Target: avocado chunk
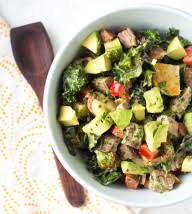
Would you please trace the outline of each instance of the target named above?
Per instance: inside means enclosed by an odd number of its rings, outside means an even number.
[[[108,112],[113,111],[116,109],[116,106],[114,102],[108,97],[99,92],[95,92],[90,94],[87,102],[87,106],[90,112],[96,116],[104,112]]]
[[[190,135],[192,135],[192,112],[187,112],[186,114],[185,112],[184,119],[184,123],[186,127],[189,134]]]
[[[123,51],[121,44],[118,38],[114,39],[114,40],[104,43],[105,50],[105,54],[109,57],[109,60],[110,58],[112,62],[119,60]]]
[[[160,89],[157,87],[155,87],[150,90],[146,91],[144,94],[144,99],[145,97],[147,111],[150,113],[159,113],[163,111],[164,109],[163,100],[160,93]]]
[[[181,171],[184,172],[192,172],[192,156],[186,156],[182,164]]]
[[[170,43],[167,49],[167,55],[171,58],[175,60],[178,60],[182,58],[186,55],[186,52],[181,42],[178,37],[177,35]]]
[[[78,102],[74,104],[74,109],[77,115],[78,119],[80,119],[88,115],[89,113],[88,109],[86,105],[86,104]]]
[[[82,46],[88,49],[93,52],[93,53],[98,54],[100,53],[101,43],[100,39],[99,34],[98,32],[93,32],[82,42]]]
[[[96,144],[97,144],[97,140],[100,138],[94,134],[88,134],[88,139],[89,145],[88,146],[90,151],[94,150],[92,149],[95,148]]]
[[[123,129],[127,127],[130,123],[130,121],[132,117],[132,111],[127,109],[116,109],[118,110],[109,113],[110,116],[113,120],[117,126],[118,128],[122,128]]]
[[[104,54],[96,58],[89,61],[85,67],[85,72],[91,74],[98,74],[103,72],[110,71],[112,68],[111,62],[109,58],[108,59],[107,55]]]
[[[162,115],[158,117],[157,120],[157,121],[162,123],[163,124],[168,124],[169,126],[168,132],[171,138],[172,137],[178,137],[179,135],[179,123],[174,119],[173,118],[166,115]]]
[[[82,130],[89,135],[89,134],[93,134],[99,137],[100,136],[108,130],[110,129],[110,128],[113,124],[114,123],[110,116],[109,117],[108,113],[104,112],[104,113],[97,116],[91,121],[87,124],[84,126],[83,126]]]
[[[134,115],[136,119],[136,120],[141,121],[145,119],[145,107],[142,105],[138,103],[136,103],[132,105],[132,110]]]
[[[58,117],[59,122],[65,126],[72,126],[79,125],[78,119],[77,118],[76,113],[72,108],[71,106],[61,106],[60,108],[59,115],[59,119]]]
[[[113,152],[109,152],[107,153],[96,150],[95,152],[96,154],[98,164],[101,169],[110,169],[114,167],[115,165],[116,157],[115,159],[115,154]]]
[[[174,65],[159,63],[158,63],[154,65],[155,71],[155,72],[153,75],[153,85],[159,87],[162,93],[169,96],[176,96],[180,95],[180,69],[179,65]]]
[[[126,174],[140,175],[144,175],[148,173],[149,173],[148,169],[144,167],[140,166],[133,162],[129,161],[121,161],[121,168],[123,173]]]
[[[155,121],[151,121],[144,125],[145,139],[146,142],[150,151],[153,152],[157,150],[161,145],[161,143],[166,142],[167,142],[167,137],[169,126],[168,124],[162,124],[159,122]]]

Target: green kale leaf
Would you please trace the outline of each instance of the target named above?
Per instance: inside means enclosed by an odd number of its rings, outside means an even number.
[[[80,60],[69,65],[63,74],[63,99],[64,101],[69,103],[77,101],[76,100],[76,95],[85,84],[87,84],[88,80],[86,75],[84,72],[84,67],[82,62]]]
[[[179,40],[180,40],[184,47],[190,45],[191,43],[190,41],[181,36],[180,35],[180,31],[177,29],[173,28],[169,28],[169,30],[168,31],[164,33],[162,37],[163,37],[162,43],[160,45],[162,48],[167,49],[168,46],[173,39],[177,36],[178,36]]]
[[[112,170],[103,170],[99,173],[96,176],[96,177],[100,183],[104,185],[108,185],[113,183],[119,179],[122,175],[123,174],[115,169],[110,169]]]
[[[132,78],[133,79],[136,78],[140,76],[142,72],[142,60],[141,58],[139,49],[135,48],[131,48],[127,53],[128,54],[123,54],[118,64],[119,65],[115,64],[112,71],[113,71],[114,77],[117,81],[124,84],[128,84]]]

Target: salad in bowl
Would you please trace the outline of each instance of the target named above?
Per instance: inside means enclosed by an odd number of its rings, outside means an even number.
[[[128,27],[117,31],[106,30],[95,31],[88,35],[83,42],[78,55],[63,71],[61,83],[61,92],[59,96],[60,104],[58,110],[58,120],[62,126],[64,140],[71,155],[76,155],[76,149],[80,150],[87,167],[101,184],[108,185],[115,183],[125,185],[128,189],[148,188],[154,191],[162,193],[171,190],[182,182],[179,175],[192,172],[192,104],[191,100],[192,94],[192,49],[191,42],[181,36],[178,29],[170,28],[167,32],[161,33],[155,29],[145,29],[137,32]]]

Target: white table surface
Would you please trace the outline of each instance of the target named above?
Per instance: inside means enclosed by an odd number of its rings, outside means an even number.
[[[136,3],[140,2],[144,3],[148,2],[161,4],[165,4],[173,7],[177,7],[191,13],[192,15],[192,1],[188,0],[158,0],[154,1],[130,0],[66,0],[0,0],[0,16],[2,16],[9,22],[12,27],[19,26],[21,25],[38,21],[42,21],[46,28],[49,33],[54,49],[55,53],[57,52],[61,44],[67,42],[70,37],[78,31],[82,26],[106,12],[109,11],[120,8],[124,8],[130,3]],[[192,214],[192,200],[171,206],[162,208],[145,209],[140,212],[143,214],[172,214],[170,213],[179,214]],[[68,214],[71,212],[66,210],[66,213]]]

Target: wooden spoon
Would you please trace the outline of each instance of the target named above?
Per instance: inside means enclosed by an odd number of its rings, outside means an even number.
[[[46,78],[51,64],[53,60],[54,56],[52,46],[50,40],[46,31],[42,23],[40,22],[31,24],[11,29],[11,43],[14,57],[19,68],[34,90],[39,99],[40,104],[43,109],[43,95]],[[67,198],[70,204],[75,207],[79,207],[84,204],[85,199],[83,187],[72,178],[62,165],[55,155],[55,159],[62,183],[63,188]]]

